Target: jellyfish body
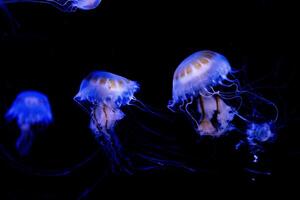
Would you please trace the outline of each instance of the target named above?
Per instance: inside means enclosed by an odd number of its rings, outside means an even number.
[[[25,2],[40,3],[49,4],[53,6],[62,11],[67,12],[73,12],[77,10],[77,9],[86,10],[91,10],[96,8],[101,2],[101,0],[2,0],[2,3],[6,4],[17,3],[27,3]],[[0,3],[1,5],[1,1]]]
[[[171,110],[178,107],[190,117],[196,125],[196,130],[199,135],[207,135],[216,137],[220,136],[229,131],[234,130],[243,134],[246,142],[242,141],[235,146],[238,148],[244,143],[248,146],[251,158],[251,164],[257,165],[260,159],[260,155],[263,151],[262,144],[274,138],[274,134],[272,127],[278,117],[278,110],[275,104],[251,91],[241,88],[238,80],[234,78],[233,71],[227,59],[222,55],[218,53],[206,50],[197,52],[188,57],[179,65],[174,74],[173,81],[173,97],[168,106]],[[275,118],[271,120],[269,116],[270,112],[269,108],[275,109]],[[269,172],[262,172],[257,170],[249,169],[249,173],[260,173],[269,175]],[[233,124],[233,119],[242,120],[237,123]],[[195,108],[190,110],[189,108]]]
[[[246,132],[247,137],[247,141],[250,151],[252,157],[252,161],[250,162],[257,163],[259,160],[259,154],[264,151],[262,146],[263,144],[271,141],[274,139],[275,135],[272,129],[273,123],[271,122],[266,122],[264,123],[252,123],[248,124],[248,126]]]
[[[270,123],[264,123],[258,124],[256,123],[252,123],[248,125],[248,128],[246,132],[249,143],[252,144],[261,143],[269,141],[274,137],[274,134],[272,130],[271,125]]]
[[[112,168],[113,170],[120,169],[122,160],[126,159],[123,153],[122,147],[118,138],[114,130],[116,123],[125,116],[121,109],[122,106],[127,105],[134,99],[134,94],[139,88],[138,84],[135,82],[120,76],[104,71],[97,71],[92,73],[82,81],[79,92],[74,98],[75,101],[81,105],[87,103],[88,105],[89,112],[91,116],[90,128],[94,134],[97,140],[103,148],[111,162]]]
[[[7,121],[11,121],[16,120],[18,126],[21,132],[19,137],[16,142],[16,147],[20,155],[24,156],[28,154],[31,146],[34,139],[34,133],[32,129],[34,125],[35,126],[47,127],[53,120],[51,109],[48,99],[45,95],[39,92],[35,91],[26,91],[19,94],[8,111],[7,110],[6,117]]]
[[[229,82],[231,83],[234,81],[227,78],[227,75],[231,73],[232,70],[230,65],[226,58],[220,54],[215,52],[204,50],[206,51],[200,51],[193,54],[186,58],[177,68],[174,74],[173,81],[173,86],[172,99],[170,102],[168,107],[172,109],[173,107],[178,106],[190,116],[196,124],[196,131],[201,135],[219,136],[231,128],[230,122],[233,120],[235,114],[234,109],[225,103],[222,98],[222,92],[215,88],[220,85],[225,85]],[[200,120],[196,119],[188,110],[189,104],[197,103],[197,108],[196,112],[200,115]],[[183,110],[183,105],[186,109]]]

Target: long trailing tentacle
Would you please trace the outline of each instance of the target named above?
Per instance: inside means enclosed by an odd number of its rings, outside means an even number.
[[[123,148],[116,133],[114,131],[113,127],[110,128],[100,125],[96,113],[96,108],[95,108],[92,114],[92,122],[91,122],[96,128],[97,129],[92,128],[93,133],[94,132],[96,140],[100,145],[109,160],[110,164],[111,164],[112,170],[114,173],[118,173],[121,171],[125,171],[125,172],[130,174],[131,173],[129,169],[126,168],[128,168],[127,164],[129,164],[129,160],[124,154]],[[105,125],[107,124],[106,122]],[[126,161],[125,163],[123,162]]]
[[[169,120],[167,116],[165,116],[157,111],[153,111],[155,110],[152,108],[148,105],[147,105],[141,101],[134,97],[132,97],[132,99],[129,103],[129,105],[135,106],[141,110],[145,112],[149,113],[164,120]]]
[[[63,12],[72,12],[76,11],[77,7],[76,6],[76,0],[3,0],[1,1],[5,4],[22,3],[42,3],[51,5],[59,10]]]
[[[26,128],[21,128],[20,136],[18,138],[16,142],[16,148],[20,155],[23,156],[27,156],[29,154],[31,147],[33,143],[34,137],[34,135],[30,127]]]
[[[100,149],[98,149],[86,158],[83,160],[74,165],[73,166],[55,170],[34,168],[25,164],[18,160],[12,155],[9,152],[4,146],[5,145],[0,144],[0,149],[1,153],[0,156],[7,161],[9,161],[7,163],[13,168],[21,172],[22,173],[29,175],[38,176],[66,176],[74,172],[74,171],[79,169],[88,163],[96,157],[100,151]]]

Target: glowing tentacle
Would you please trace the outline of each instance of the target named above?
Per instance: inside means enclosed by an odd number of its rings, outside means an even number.
[[[34,136],[32,131],[31,130],[30,125],[26,124],[24,124],[21,128],[20,136],[18,138],[16,142],[16,148],[19,153],[21,156],[25,156],[29,154],[31,147],[33,143]]]

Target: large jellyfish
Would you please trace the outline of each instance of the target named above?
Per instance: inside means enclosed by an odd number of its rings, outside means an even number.
[[[86,10],[91,10],[96,8],[101,2],[101,0],[2,0],[1,2],[0,0],[0,5],[2,4],[21,3],[28,3],[26,2],[38,3],[49,4],[53,6],[62,11],[67,12],[73,12],[77,10],[77,9]]]
[[[196,124],[196,131],[201,135],[219,136],[232,128],[230,123],[233,119],[235,115],[235,109],[227,105],[223,100],[225,97],[220,90],[217,90],[217,86],[222,85],[224,86],[229,84],[233,84],[235,80],[230,80],[227,76],[232,70],[229,63],[225,57],[218,53],[210,51],[200,51],[193,54],[187,58],[179,65],[174,74],[173,83],[173,97],[168,106],[171,109],[178,105],[181,110],[186,112]],[[196,103],[196,113],[192,113],[188,110],[191,103]]]
[[[39,92],[35,91],[26,91],[19,94],[13,103],[10,109],[7,111],[6,116],[7,121],[11,121],[16,120],[18,126],[21,132],[16,142],[16,148],[21,156],[26,156],[30,151],[35,135],[33,127],[39,127],[44,128],[48,126],[53,120],[50,105],[47,97],[43,94]]]
[[[114,171],[123,170],[122,166],[127,164],[122,163],[125,157],[119,139],[115,133],[114,130],[116,123],[124,117],[124,113],[120,109],[122,106],[127,105],[135,98],[134,93],[139,89],[139,85],[135,82],[111,73],[102,71],[97,71],[92,73],[82,81],[79,92],[73,99],[80,105],[88,104],[88,107],[91,118],[90,124],[90,128],[94,134],[95,137],[105,151]]]
[[[243,144],[247,144],[251,155],[251,164],[257,164],[259,160],[259,156],[263,149],[262,145],[267,142],[271,141],[275,137],[274,130],[275,123],[278,117],[278,110],[276,105],[272,102],[246,88],[241,89],[240,82],[234,76],[233,71],[227,59],[222,55],[213,51],[203,50],[195,53],[186,58],[178,67],[174,73],[173,84],[173,97],[168,106],[173,111],[178,108],[189,116],[195,124],[197,133],[202,136],[205,135],[218,137],[229,131],[235,131],[241,133],[245,136],[245,141],[243,140],[237,144],[237,150]],[[261,172],[254,170],[247,170],[251,172],[265,174],[269,175],[269,172]],[[271,117],[271,113],[275,113],[275,117]]]
[[[174,73],[173,84],[173,97],[168,106],[172,110],[177,107],[188,115],[196,123],[196,131],[201,135],[220,136],[226,132],[236,128],[232,122],[236,116],[246,123],[247,130],[245,131],[249,141],[259,140],[264,141],[270,138],[271,132],[267,130],[270,124],[274,124],[278,116],[278,111],[276,105],[270,101],[250,91],[241,88],[239,81],[234,77],[232,69],[227,59],[222,55],[213,51],[203,50],[195,53],[186,58],[178,67]],[[269,108],[275,111],[275,118],[270,120],[266,114]],[[194,105],[195,110],[190,109]]]

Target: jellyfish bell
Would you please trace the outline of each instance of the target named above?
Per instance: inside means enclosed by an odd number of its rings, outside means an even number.
[[[75,101],[81,105],[87,108],[92,115],[94,115],[94,120],[97,120],[98,124],[103,128],[108,129],[112,129],[117,121],[124,117],[124,113],[120,109],[122,106],[127,105],[134,99],[135,99],[134,94],[139,89],[139,85],[135,82],[120,76],[108,72],[102,71],[97,71],[92,73],[82,81],[79,91],[74,98]]]
[[[77,10],[77,9],[86,10],[90,10],[94,9],[99,6],[99,5],[101,2],[101,0],[2,0],[2,4],[22,3],[38,3],[49,4],[64,12],[73,12]],[[1,6],[1,1],[0,4]]]
[[[76,1],[76,5],[75,3],[74,6],[82,10],[91,10],[96,8],[101,2],[101,0],[80,0]]]
[[[127,104],[134,98],[134,94],[139,88],[138,84],[134,81],[132,81],[121,76],[111,73],[103,71],[94,71],[87,77],[81,83],[79,91],[74,98],[75,99],[80,102],[87,101],[94,105],[97,105],[102,103],[114,107],[119,107],[123,105]]]
[[[8,121],[15,120],[16,120],[19,126],[26,124],[27,125],[32,125],[37,124],[46,125],[50,124],[53,120],[50,104],[46,95],[36,91],[26,91],[21,93],[16,97],[16,98],[11,107],[6,114],[6,118]]]
[[[210,88],[218,84],[222,81],[227,79],[227,74],[231,73],[231,68],[229,63],[225,57],[220,54],[210,51],[199,51],[186,58],[177,68],[175,71],[173,81],[173,101],[186,100],[187,96],[197,92],[203,95],[209,95]]]
[[[175,71],[173,81],[172,99],[168,106],[171,109],[179,105],[180,109],[184,111],[192,118],[196,125],[196,131],[201,135],[219,136],[232,128],[230,123],[233,119],[235,114],[234,108],[232,108],[225,103],[222,98],[222,91],[216,89],[217,86],[231,86],[235,81],[228,78],[228,75],[233,71],[227,59],[222,55],[212,51],[205,50],[203,51],[199,51],[191,55],[181,62]],[[198,113],[201,119],[196,119],[188,110],[189,105],[193,103],[197,103],[197,109],[196,113]],[[185,110],[181,109],[185,105]]]

